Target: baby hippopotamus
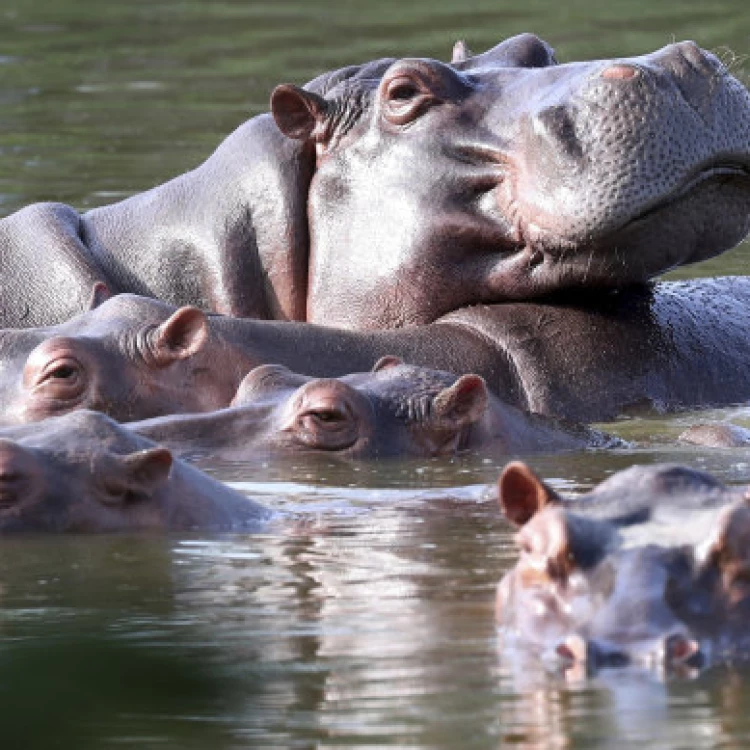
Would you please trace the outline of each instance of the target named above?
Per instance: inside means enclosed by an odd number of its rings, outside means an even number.
[[[523,463],[508,464],[499,481],[499,501],[506,518],[520,529],[515,538],[520,555],[516,564],[500,581],[497,593],[497,618],[503,637],[513,644],[530,649],[570,670],[633,663],[663,667],[693,666],[750,655],[750,495],[746,489],[729,489],[708,474],[676,465],[636,466],[616,474],[576,501],[561,498]]]
[[[255,368],[244,378],[230,408],[207,414],[173,415],[128,424],[129,428],[184,455],[207,454],[230,460],[249,460],[261,456],[317,451],[348,458],[416,457],[450,455],[462,450],[487,448],[507,454],[612,446],[617,440],[594,430],[522,412],[491,394],[482,378],[473,374],[456,375],[442,371],[408,365],[393,355],[381,358],[370,372],[352,374],[339,378],[319,379],[291,372],[284,366],[266,365]]]
[[[173,457],[170,451],[122,427],[104,414],[82,410],[36,423],[7,429],[0,432],[0,532],[89,532],[199,530],[210,531],[257,530],[270,518],[271,512],[239,493]]]

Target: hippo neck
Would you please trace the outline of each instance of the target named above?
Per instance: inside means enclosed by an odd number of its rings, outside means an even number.
[[[307,294],[308,248],[307,194],[314,167],[314,155],[310,147],[282,136],[269,115],[261,115],[244,123],[226,139],[201,166],[164,184],[113,205],[95,209],[82,216],[78,234],[104,272],[112,291],[126,291],[159,298],[177,306],[189,304],[226,315],[267,319],[304,320]],[[162,227],[155,236],[153,226]]]

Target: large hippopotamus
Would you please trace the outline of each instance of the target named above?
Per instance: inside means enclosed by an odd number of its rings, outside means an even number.
[[[210,531],[253,531],[265,526],[272,516],[270,511],[229,487],[173,457],[170,451],[119,425],[102,413],[83,410],[37,423],[3,430],[0,436],[0,532],[86,532],[199,530]]]
[[[483,377],[491,391],[509,406],[574,422],[605,421],[632,407],[651,406],[662,410],[735,404],[750,399],[750,352],[747,321],[750,308],[750,277],[730,277],[667,283],[603,294],[586,302],[520,303],[470,307],[450,314],[429,325],[382,331],[353,331],[310,324],[239,319],[205,314],[195,307],[176,308],[158,300],[126,294],[108,298],[72,320],[52,327],[0,331],[0,425],[27,422],[79,408],[99,409],[124,422],[178,412],[205,412],[229,406],[246,374],[256,366],[276,363],[310,376],[327,378],[368,371],[379,358],[393,354],[412,364],[458,374],[473,373]]]
[[[527,298],[574,287],[617,287],[643,281],[671,267],[715,255],[741,241],[750,227],[750,94],[713,55],[686,41],[636,58],[558,64],[548,44],[527,34],[506,40],[482,55],[472,56],[460,44],[451,64],[425,59],[380,60],[322,75],[303,88],[283,84],[272,93],[271,112],[242,124],[200,167],[152,190],[81,215],[66,205],[47,203],[30,206],[0,221],[0,327],[31,327],[63,321],[84,310],[92,284],[102,280],[115,292],[131,292],[234,316],[317,322],[362,329],[424,324],[466,305]]]
[[[520,529],[515,538],[520,555],[516,564],[500,581],[497,592],[497,616],[505,646],[527,649],[576,672],[594,667],[636,664],[660,668],[682,668],[750,657],[750,639],[747,626],[750,609],[750,592],[747,582],[750,571],[750,511],[747,488],[728,488],[707,473],[676,465],[635,466],[615,474],[588,493],[576,499],[562,498],[525,465],[517,462],[506,467],[499,481],[499,501],[506,518]]]

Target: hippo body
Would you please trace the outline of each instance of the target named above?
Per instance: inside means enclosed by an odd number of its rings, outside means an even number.
[[[483,380],[474,374],[457,377],[449,373],[407,365],[393,357],[384,357],[371,372],[347,375],[337,379],[317,379],[294,373],[276,364],[257,367],[246,376],[230,408],[204,414],[171,415],[125,425],[130,429],[184,456],[217,456],[224,460],[254,461],[273,455],[293,455],[303,453],[322,453],[341,458],[373,458],[450,455],[469,449],[512,455],[619,445],[617,440],[600,432],[521,412],[488,392]]]
[[[321,379],[368,371],[379,358],[393,354],[414,365],[460,374],[477,373],[504,403],[522,410],[575,422],[605,421],[632,407],[655,407],[661,410],[737,404],[750,398],[750,349],[746,346],[750,300],[750,276],[660,283],[650,288],[634,288],[574,301],[513,303],[465,308],[429,325],[382,331],[352,331],[309,324],[207,316],[194,307],[178,309],[154,299],[120,294],[62,325],[0,332],[0,420],[6,424],[32,421],[81,407],[101,410],[124,422],[174,413],[204,412],[229,406],[246,373],[258,365],[276,363]]]
[[[178,460],[166,449],[122,427],[103,414],[84,410],[36,423],[2,430],[0,434],[0,533],[19,532],[86,532],[202,530],[206,531],[259,530],[271,517],[271,512],[238,492]]]
[[[747,577],[749,569],[750,510],[745,489],[729,489],[708,474],[673,465],[636,466],[614,475],[590,492],[572,501],[560,497],[518,462],[505,468],[499,483],[500,503],[508,520],[520,527],[515,539],[521,553],[518,562],[498,584],[497,617],[504,641],[557,661],[566,671],[634,663],[659,668],[695,667],[713,662],[750,658],[750,638],[747,633],[750,604]]]
[[[669,268],[715,255],[742,240],[750,225],[750,96],[715,57],[686,42],[637,58],[558,65],[549,46],[532,35],[521,34],[474,58],[461,46],[451,65],[424,59],[381,60],[325,74],[301,89],[281,85],[272,95],[271,112],[242,124],[199,168],[144,193],[81,215],[69,207],[54,203],[32,205],[0,221],[0,327],[33,327],[61,322],[84,309],[92,282],[103,281],[115,292],[137,293],[228,315],[332,324],[358,329],[425,324],[466,305],[532,297],[567,288],[616,287],[645,280]]]

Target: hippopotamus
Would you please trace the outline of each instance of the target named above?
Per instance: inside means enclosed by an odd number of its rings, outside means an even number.
[[[413,365],[460,374],[476,373],[505,404],[528,412],[584,423],[611,419],[630,408],[650,407],[664,410],[737,404],[750,398],[750,350],[746,345],[750,290],[750,277],[728,277],[672,282],[602,294],[587,300],[514,303],[471,307],[449,314],[428,325],[381,331],[354,331],[305,323],[262,321],[205,314],[196,307],[176,308],[156,299],[124,294],[105,299],[100,287],[95,290],[94,308],[61,325],[32,329],[13,329],[0,332],[0,424],[24,422],[83,407],[105,411],[120,421],[131,421],[173,413],[202,412],[228,407],[247,372],[261,364],[279,364],[314,377],[330,378],[369,370],[382,356],[395,355]]]
[[[175,458],[169,450],[121,426],[105,415],[97,412],[82,410],[36,423],[4,429],[0,435],[0,533],[19,532],[91,532],[203,530],[208,531],[257,531],[268,523],[272,515],[270,511],[238,492]]]
[[[203,414],[170,415],[125,425],[130,429],[186,457],[218,456],[223,460],[255,460],[273,455],[292,455],[315,452],[343,458],[416,457],[450,455],[467,450],[480,450],[503,455],[512,455],[589,448],[608,448],[621,445],[620,441],[599,431],[523,412],[508,405],[489,392],[482,377],[471,374],[457,376],[450,373],[405,364],[395,356],[382,357],[369,372],[324,379],[297,374],[280,365],[263,365],[253,369],[243,380],[230,408]]]
[[[499,480],[499,501],[506,518],[519,529],[515,539],[520,554],[517,563],[500,581],[497,592],[497,618],[505,644],[528,649],[566,669],[634,664],[667,668],[696,667],[707,663],[750,656],[750,641],[747,625],[750,614],[750,591],[746,583],[750,564],[750,495],[747,488],[728,488],[709,474],[678,465],[636,466],[617,473],[586,494],[572,500],[561,497],[521,462],[507,465]]]
[[[116,292],[133,292],[228,315],[332,324],[360,329],[425,324],[466,305],[524,299],[565,289],[621,286],[644,281],[667,269],[718,254],[742,240],[750,226],[750,95],[715,56],[686,41],[639,57],[558,64],[549,44],[524,33],[474,57],[460,44],[451,63],[422,58],[382,59],[324,74],[301,88],[284,83],[271,96],[271,111],[243,124],[199,167],[145,193],[83,213],[58,203],[33,204],[0,221],[1,327],[34,327],[63,321],[84,310],[91,285],[100,280]]]

